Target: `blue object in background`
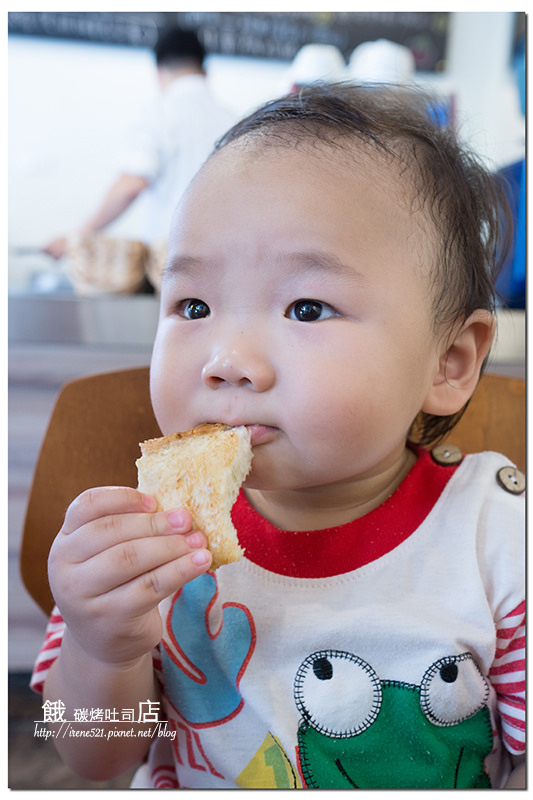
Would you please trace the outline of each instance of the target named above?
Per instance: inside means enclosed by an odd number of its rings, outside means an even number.
[[[503,267],[496,284],[496,289],[503,305],[510,308],[525,308],[525,283],[526,261],[525,247],[526,235],[526,174],[525,158],[499,171],[498,175],[503,181],[510,206],[513,220],[513,237],[511,251],[508,258]]]

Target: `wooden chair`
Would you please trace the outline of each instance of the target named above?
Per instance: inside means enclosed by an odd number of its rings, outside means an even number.
[[[489,374],[485,374],[481,379],[463,417],[446,438],[449,443],[457,446],[465,453],[473,453],[490,450],[502,453],[512,460],[519,469],[525,472],[526,466],[526,410],[525,381],[521,379]]]
[[[140,457],[139,442],[161,435],[152,410],[149,393],[149,369],[142,368],[99,374],[71,381],[63,387],[56,401],[38,459],[29,498],[24,526],[20,560],[22,579],[31,596],[47,614],[52,610],[53,602],[47,579],[47,557],[52,542],[61,527],[66,510],[71,501],[85,489],[105,485],[125,485],[135,487],[137,483],[136,459]]]
[[[137,476],[135,462],[140,454],[138,442],[161,435],[151,407],[149,392],[149,372],[148,367],[96,375],[68,382],[58,396],[38,460],[29,499],[23,535],[20,564],[23,581],[31,596],[46,613],[50,612],[53,602],[47,579],[47,558],[52,541],[61,527],[66,509],[71,501],[85,489],[102,485],[123,485],[136,486]],[[505,453],[520,469],[525,470],[525,386],[522,380],[490,375],[484,375],[463,418],[449,437],[449,441],[467,453],[490,449]]]

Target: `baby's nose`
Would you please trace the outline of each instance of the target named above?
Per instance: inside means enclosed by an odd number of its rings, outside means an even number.
[[[234,345],[230,347],[219,347],[214,351],[202,370],[202,379],[207,386],[213,389],[217,389],[227,386],[247,388],[259,392],[267,391],[274,384],[275,376],[273,365],[270,360],[262,353],[255,351],[249,342],[242,341],[239,345]]]

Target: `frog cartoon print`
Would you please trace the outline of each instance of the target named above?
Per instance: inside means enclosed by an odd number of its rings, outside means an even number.
[[[397,788],[490,788],[490,780],[484,769],[484,760],[493,747],[492,726],[488,706],[489,686],[469,652],[442,657],[427,668],[418,685],[392,680],[381,680],[372,666],[358,656],[348,652],[332,649],[314,652],[301,663],[294,680],[294,698],[301,717],[299,725],[297,754],[302,777],[309,788]]]
[[[161,657],[168,700],[178,714],[177,726],[182,733],[180,754],[192,771],[209,774],[223,785],[229,780],[243,788],[296,788],[303,784],[311,788],[489,788],[490,782],[483,765],[494,744],[488,703],[489,687],[470,653],[444,656],[423,670],[418,684],[380,679],[375,669],[361,657],[342,650],[328,649],[315,651],[303,660],[286,689],[292,689],[299,717],[296,742],[297,770],[276,732],[267,730],[258,750],[240,766],[239,774],[223,775],[208,758],[202,737],[247,713],[239,686],[251,663],[256,646],[256,628],[251,610],[241,603],[219,601],[216,577],[208,573],[185,586],[174,598],[166,619]]]

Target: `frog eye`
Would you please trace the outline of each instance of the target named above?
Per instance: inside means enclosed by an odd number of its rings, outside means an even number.
[[[358,657],[348,652],[333,650],[324,650],[313,653],[304,660],[298,670],[295,680],[295,702],[304,720],[318,732],[327,736],[338,738],[347,738],[360,733],[368,728],[374,721],[379,713],[382,697],[381,683],[377,675],[370,665]]]
[[[489,695],[489,687],[470,653],[464,653],[460,655],[442,658],[431,666],[425,673],[421,683],[421,707],[424,714],[433,724],[444,727],[458,724],[472,716],[485,705]]]

